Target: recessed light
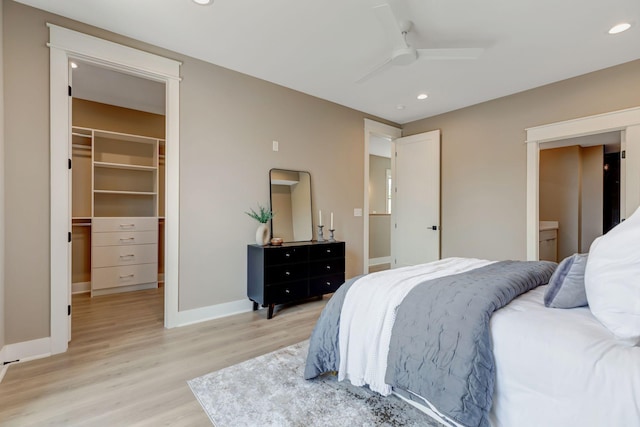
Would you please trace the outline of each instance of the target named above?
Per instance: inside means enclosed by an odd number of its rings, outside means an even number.
[[[617,34],[623,32],[627,30],[631,27],[631,24],[627,23],[621,23],[612,27],[608,32],[610,34]]]
[[[71,62],[70,64],[72,69],[74,69],[78,68],[78,64],[74,62]]]
[[[196,4],[201,5],[209,5],[213,3],[213,0],[193,0]]]
[[[424,93],[420,94],[417,97],[418,100],[423,100],[428,98],[428,95]]]

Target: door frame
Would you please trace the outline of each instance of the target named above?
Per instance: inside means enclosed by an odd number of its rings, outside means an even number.
[[[559,122],[534,127],[525,129],[526,134],[527,158],[527,193],[526,214],[526,245],[527,260],[538,260],[539,254],[538,240],[539,230],[539,160],[540,144],[547,142],[563,140],[581,136],[591,135],[615,131],[621,131],[623,148],[627,151],[624,169],[621,165],[621,173],[625,174],[625,188],[621,190],[621,199],[625,199],[624,210],[621,204],[621,216],[628,217],[640,204],[640,107],[626,109]],[[575,145],[569,140],[566,145]]]
[[[70,244],[66,236],[71,230],[71,221],[68,159],[70,159],[70,137],[71,125],[69,88],[69,60],[77,59],[122,72],[164,83],[166,94],[166,135],[165,238],[165,275],[164,292],[165,296],[164,323],[167,328],[177,326],[178,308],[179,196],[179,102],[180,62],[47,23],[49,29],[50,67],[50,275],[51,282],[50,313],[51,354],[66,352],[68,346],[70,318],[67,311],[71,280]]]
[[[384,137],[393,140],[402,136],[402,132],[400,128],[395,127],[368,119],[364,119],[364,187],[363,210],[363,274],[369,273],[369,174],[370,164],[369,160],[370,150],[370,139],[372,135]]]

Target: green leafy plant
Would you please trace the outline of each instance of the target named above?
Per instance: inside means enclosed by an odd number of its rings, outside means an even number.
[[[251,208],[250,207],[250,211],[245,212],[247,215],[261,223],[266,223],[273,218],[274,214],[264,206],[258,205],[258,212]]]

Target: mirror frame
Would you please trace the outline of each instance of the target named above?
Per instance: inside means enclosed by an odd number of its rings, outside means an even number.
[[[313,225],[313,202],[312,191],[311,176],[310,172],[306,171],[294,170],[278,168],[271,168],[269,171],[269,195],[270,209],[273,213],[273,207],[272,180],[271,176],[273,171],[279,171],[295,173],[307,173],[309,177],[309,194],[310,216],[310,222],[311,226],[310,230],[311,234],[311,238],[308,240],[284,240],[284,243],[307,242],[313,241],[314,230]],[[274,238],[273,231],[273,217],[270,222],[270,229],[271,237]]]

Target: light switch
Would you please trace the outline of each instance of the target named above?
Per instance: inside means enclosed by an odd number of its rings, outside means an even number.
[[[273,151],[277,152],[278,150],[279,152],[279,142],[275,140],[273,140],[272,143],[272,147]]]
[[[362,217],[363,212],[361,208],[355,208],[354,211],[354,216],[357,217]]]

